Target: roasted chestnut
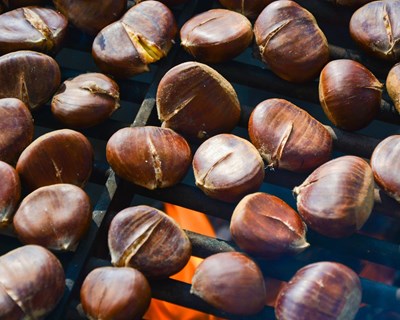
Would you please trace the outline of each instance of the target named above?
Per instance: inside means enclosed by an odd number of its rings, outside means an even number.
[[[121,177],[133,183],[149,189],[163,188],[172,186],[180,182],[188,170],[192,159],[191,150],[189,145],[183,137],[170,129],[151,126],[144,127],[133,127],[120,129],[115,133],[111,137],[107,143],[106,150],[106,154],[107,160],[113,170]]]
[[[70,127],[83,128],[94,126],[103,122],[110,117],[113,112],[119,108],[119,87],[117,83],[110,78],[100,73],[87,73],[65,81],[57,92],[53,97],[51,104],[51,110],[54,116],[63,123]]]
[[[21,195],[21,187],[20,180],[18,174],[14,168],[10,165],[0,160],[0,177],[2,178],[2,182],[0,185],[0,226],[9,224],[12,220],[12,218],[19,203]]]
[[[285,80],[293,82],[304,82],[312,80],[317,77],[320,72],[329,59],[329,51],[327,39],[319,27],[313,15],[294,1],[284,0],[282,1],[274,1],[265,8],[258,17],[254,25],[254,33],[256,42],[259,49],[262,60],[269,66],[274,73]]]
[[[119,267],[127,266],[136,268],[149,277],[159,278],[168,277],[180,271],[187,263],[191,255],[191,244],[189,238],[180,226],[170,217],[160,210],[144,205],[127,208],[119,212],[113,219],[110,226],[108,234],[108,244],[113,265]]]
[[[214,307],[229,313],[237,315],[251,315],[261,311],[265,304],[266,300],[266,293],[263,275],[256,263],[244,254],[237,252],[224,252],[209,256],[198,266],[192,279],[191,293],[201,298]]]
[[[386,81],[386,88],[389,95],[392,100],[397,111],[400,113],[400,64],[395,64],[390,70],[387,76]]]
[[[241,110],[239,101],[236,92],[230,83],[216,71],[210,67],[204,64],[195,62],[184,62],[172,68],[164,75],[159,84],[156,97],[156,103],[159,120],[163,122],[162,126],[170,128],[180,133],[188,139],[196,141],[201,141],[219,133],[230,132],[235,127],[239,120]]]
[[[264,8],[274,0],[219,0],[220,4],[226,8],[230,9],[240,13],[251,19],[255,19],[261,12]]]
[[[374,203],[374,182],[372,170],[368,163],[361,158],[354,156],[342,156],[326,163],[314,170],[300,186],[294,188],[294,192],[297,197],[297,207],[298,211],[308,226],[312,229],[326,236],[336,238],[349,236],[361,228],[370,216]]]
[[[241,14],[225,9],[212,9],[194,16],[184,24],[180,30],[181,45],[186,51],[197,59],[204,62],[211,63],[220,63],[231,59],[243,52],[251,43],[253,36],[252,26],[249,20]]]
[[[326,116],[336,126],[343,129],[351,131],[358,130],[368,125],[376,116],[380,109],[383,86],[371,72],[361,64],[355,61],[346,59],[332,60],[325,66],[320,75],[319,88],[319,99]]]
[[[97,65],[104,73],[108,73],[118,77],[126,78],[144,72],[149,71],[149,64],[153,63],[166,56],[172,46],[175,35],[177,31],[177,27],[174,16],[168,7],[157,1],[144,1],[134,6],[126,12],[121,19],[107,26],[99,32],[94,40],[92,48],[92,54]]]
[[[268,99],[258,104],[251,114],[248,125],[248,130],[251,142],[258,150],[263,158],[271,168],[280,168],[292,171],[302,172],[314,169],[320,165],[330,160],[332,151],[332,138],[328,131],[321,123],[306,112],[290,102],[283,99]]]
[[[202,143],[195,153],[193,159],[193,168],[196,185],[207,195],[213,198],[228,202],[236,202],[242,199],[246,195],[254,192],[258,190],[262,183],[264,178],[264,164],[262,159],[256,148],[248,141],[232,134],[220,134],[210,138]]]
[[[80,297],[83,310],[89,319],[116,320],[123,320],[127,319],[136,320],[140,320],[148,308],[151,300],[151,290],[147,280],[141,272],[135,269],[123,267],[118,268],[112,267],[100,267],[90,272],[86,277],[82,285],[80,292]]]
[[[30,111],[26,105],[21,100],[14,98],[4,98],[0,100],[0,160],[8,163],[14,165],[21,153],[33,140],[34,128],[33,119]]]
[[[296,319],[300,320],[319,319],[334,320],[338,319],[347,320],[352,320],[357,313],[361,302],[361,284],[358,276],[353,270],[343,264],[324,261],[310,264],[298,270],[289,282],[280,292],[277,298],[275,306],[275,314],[277,319],[284,320],[289,320]]]

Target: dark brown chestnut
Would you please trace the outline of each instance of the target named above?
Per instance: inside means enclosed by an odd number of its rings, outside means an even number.
[[[241,110],[239,101],[236,92],[230,83],[216,71],[212,68],[204,64],[190,61],[182,63],[172,68],[164,75],[159,84],[156,97],[156,103],[159,120],[163,122],[162,126],[170,128],[180,133],[190,140],[201,141],[219,133],[230,132],[235,127],[239,120]]]
[[[143,274],[139,271],[133,268],[122,267],[118,268],[112,267],[100,267],[90,272],[86,277],[82,285],[80,292],[80,298],[83,310],[89,319],[116,320],[123,320],[127,319],[136,320],[141,320],[149,306],[151,299],[151,291],[149,283]]]
[[[233,10],[242,14],[251,19],[253,19],[257,18],[264,8],[274,0],[219,0],[220,4],[224,7],[228,9]]]
[[[72,79],[67,80],[63,83],[58,91],[53,97],[51,104],[51,111],[56,118],[69,127],[78,128],[85,128],[97,125],[108,119],[115,110],[119,108],[119,87],[117,83],[110,78],[100,73],[89,73],[82,74]]]
[[[279,293],[275,306],[275,314],[277,319],[282,320],[289,320],[296,319],[300,320],[319,319],[334,320],[338,319],[347,320],[353,320],[358,311],[361,301],[361,284],[358,276],[352,269],[340,263],[323,261],[311,264],[299,269],[289,282]]]
[[[181,46],[190,54],[198,60],[209,63],[220,63],[232,59],[244,51],[251,43],[253,36],[252,26],[249,20],[241,14],[225,9],[211,9],[194,16],[185,23],[180,30]]]
[[[201,144],[195,153],[193,159],[193,169],[196,184],[207,196],[228,202],[236,202],[242,199],[246,195],[259,190],[264,178],[264,164],[262,159],[256,148],[248,141],[232,134],[220,134],[210,138]]]
[[[56,184],[42,187],[35,190],[24,198],[14,216],[13,223],[18,238],[25,244],[37,244],[52,250],[56,250],[71,251],[75,250],[80,240],[86,233],[90,225],[92,214],[90,199],[86,192],[77,186],[69,184]]]
[[[2,178],[2,182],[0,185],[0,227],[4,225],[8,225],[10,223],[19,203],[21,195],[21,185],[20,180],[18,174],[14,168],[10,165],[0,160],[0,177]]]
[[[174,16],[168,7],[157,1],[144,1],[134,6],[126,12],[121,19],[107,26],[99,32],[94,40],[92,48],[92,54],[97,65],[104,73],[108,73],[118,77],[127,78],[143,72],[149,71],[149,64],[153,63],[166,56],[172,46],[174,38],[177,32],[177,27]]]
[[[251,114],[248,125],[248,130],[251,142],[258,150],[263,158],[271,168],[280,168],[292,171],[299,172],[309,171],[330,160],[332,151],[332,138],[327,129],[317,120],[305,111],[288,101],[283,99],[267,99],[257,105]]]
[[[160,210],[144,205],[127,208],[119,212],[113,219],[110,226],[108,234],[108,244],[113,265],[119,267],[133,267],[139,270],[145,275],[149,277],[159,278],[168,277],[180,271],[187,263],[191,255],[191,244],[189,238],[180,226],[170,217]]]
[[[89,1],[59,0],[52,0],[56,9],[66,16],[68,20],[77,28],[91,35],[95,35],[102,29],[113,22],[119,19],[126,10],[127,6],[127,1],[123,0],[103,0],[100,6],[97,2]]]
[[[387,76],[386,81],[386,89],[389,95],[392,100],[397,111],[400,113],[400,64],[398,63],[391,68]]]
[[[329,51],[327,39],[319,27],[313,15],[294,1],[284,0],[282,1],[274,1],[265,8],[258,17],[254,25],[254,31],[255,39],[261,55],[262,60],[269,66],[274,73],[285,80],[293,82],[304,82],[312,80],[317,77],[322,69],[329,59]]]
[[[336,238],[349,236],[361,228],[370,216],[374,203],[374,182],[372,170],[368,163],[361,158],[354,156],[343,156],[332,160],[324,164],[312,172],[302,184],[293,190],[297,197],[297,207],[298,211],[310,228],[326,236]]]
[[[133,127],[120,129],[107,141],[106,152],[107,160],[111,167],[120,177],[133,183],[149,189],[163,188],[172,186],[178,183],[184,176],[189,169],[192,158],[191,150],[189,145],[183,137],[170,129],[151,126],[144,127]]]
[[[17,162],[16,169],[20,177],[24,187],[31,191],[43,186],[61,183],[68,183],[76,185],[83,188],[90,177],[94,156],[93,148],[89,140],[82,134],[76,131],[67,129],[62,129],[46,133],[39,137],[30,144],[21,154]]]
[[[192,279],[191,293],[201,298],[214,307],[234,315],[251,315],[261,311],[265,304],[266,300],[266,292],[263,275],[256,263],[244,254],[237,252],[224,252],[209,256],[198,266]]]
[[[8,163],[14,165],[21,153],[33,140],[34,128],[33,119],[30,111],[26,105],[21,100],[14,98],[4,98],[0,100],[0,160]]]
[[[6,98],[13,97],[21,100],[32,110],[41,106],[49,100],[58,88],[61,82],[61,74],[60,69],[56,61],[51,57],[42,53],[26,50],[21,50],[4,55],[0,57],[0,81],[1,85],[0,92],[0,98]]]

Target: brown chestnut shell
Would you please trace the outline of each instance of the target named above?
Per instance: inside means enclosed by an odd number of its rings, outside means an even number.
[[[5,162],[0,161],[0,175],[2,182],[0,185],[0,226],[9,224],[12,220],[12,218],[18,206],[20,200],[21,194],[21,185],[18,173],[16,171],[13,167]]]
[[[400,63],[398,63],[391,68],[387,76],[386,81],[386,89],[389,95],[389,96],[393,102],[396,110],[400,113]]]

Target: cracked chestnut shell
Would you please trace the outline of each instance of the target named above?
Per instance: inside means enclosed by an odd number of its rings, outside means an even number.
[[[56,61],[51,57],[45,54],[28,50],[22,50],[6,54],[0,57],[0,83],[2,84],[0,90],[0,98],[8,98],[13,97],[21,100],[32,110],[41,106],[49,100],[58,88],[61,82],[61,74],[60,69]]]
[[[380,109],[383,85],[370,71],[361,64],[355,61],[347,59],[340,59],[329,62],[321,71],[319,85],[319,99],[324,112],[330,121],[336,126],[342,129],[352,131],[361,129],[368,125],[376,116]]]
[[[12,220],[12,218],[18,206],[20,200],[21,194],[21,185],[20,180],[18,174],[14,168],[10,165],[0,160],[0,177],[2,178],[2,182],[0,185],[0,226],[9,224]]]
[[[65,81],[61,86],[57,93],[53,97],[51,104],[51,109],[52,113],[56,118],[69,127],[78,128],[86,128],[97,125],[108,119],[115,110],[119,108],[119,87],[117,83],[110,78],[100,73],[87,73]]]
[[[311,170],[330,160],[332,151],[332,138],[327,129],[317,120],[305,111],[288,101],[283,99],[268,99],[258,104],[251,114],[249,119],[248,130],[251,142],[258,150],[263,158],[271,168],[280,168],[297,172],[303,172]]]
[[[249,20],[241,14],[225,9],[212,9],[194,16],[184,24],[180,30],[181,46],[190,54],[198,60],[209,63],[220,63],[232,59],[244,51],[251,43],[253,36],[252,26]]]
[[[156,62],[166,56],[172,46],[174,38],[177,32],[177,26],[173,15],[169,8],[160,2],[156,1],[144,1],[134,6],[126,12],[121,19],[107,26],[99,32],[94,40],[92,48],[92,54],[97,65],[104,73],[108,73],[118,77],[127,78],[143,72],[149,71],[149,64]]]
[[[84,280],[80,292],[80,298],[83,309],[89,319],[118,320],[123,320],[127,319],[136,320],[141,320],[148,308],[151,300],[151,288],[145,276],[138,270],[131,268],[122,267],[118,268],[112,267],[101,267],[95,269],[88,274]]]
[[[337,320],[335,319],[352,320],[358,311],[361,301],[361,284],[358,275],[351,269],[343,264],[323,261],[308,265],[298,270],[288,283],[279,293],[275,306],[275,314],[277,319],[283,320],[300,319],[298,320],[318,319]]]
[[[246,195],[254,192],[258,190],[262,183],[264,178],[264,164],[262,159],[256,148],[248,141],[232,134],[219,134],[203,142],[194,154],[192,165],[196,184],[207,196],[227,202],[236,202],[242,199]]]
[[[378,58],[391,61],[397,61],[400,57],[400,23],[399,19],[400,11],[400,1],[396,0],[384,1],[374,1],[366,4],[353,13],[349,26],[350,34],[354,41],[366,52]]]
[[[214,135],[225,132],[229,132],[234,129],[240,118],[241,107],[236,92],[230,83],[216,71],[212,68],[204,64],[190,61],[178,65],[169,70],[162,78],[157,89],[156,102],[158,117],[164,127],[170,128],[180,133],[188,139],[196,141],[202,141]]]
[[[81,188],[70,184],[55,184],[42,187],[35,190],[24,198],[18,208],[13,219],[13,225],[19,239],[26,244],[37,244],[52,250],[74,251],[80,240],[86,233],[90,225],[92,216],[91,205],[89,197]]]
[[[107,160],[111,167],[121,178],[148,189],[164,188],[172,186],[180,182],[188,170],[192,159],[192,155],[190,147],[185,139],[180,135],[170,129],[151,126],[133,127],[120,129],[107,141],[106,153]]]
[[[254,25],[254,33],[256,42],[259,49],[262,60],[270,67],[273,72],[283,79],[292,82],[304,82],[312,80],[317,77],[322,69],[329,59],[329,51],[327,39],[319,27],[313,15],[308,11],[293,1],[284,0],[282,1],[274,1],[265,8],[258,17]]]
[[[163,212],[157,209],[144,205],[127,208],[119,212],[113,219],[110,226],[108,234],[108,244],[113,265],[119,267],[124,267],[128,266],[140,270],[145,276],[157,278],[161,278],[168,277],[180,271],[187,263],[191,255],[191,244],[189,238],[183,230],[173,219]]]
[[[219,0],[220,4],[224,7],[230,10],[233,10],[242,14],[251,19],[254,19],[258,17],[258,16],[266,6],[272,2],[274,0]]]
[[[297,207],[298,211],[308,226],[315,231],[326,236],[336,238],[349,236],[354,233],[362,227],[369,217],[374,204],[374,181],[372,169],[366,161],[361,158],[354,156],[343,156],[332,160],[322,165],[312,172],[300,186],[294,188],[293,192],[297,197]]]
[[[230,231],[233,239],[238,246],[248,253],[268,259],[275,259],[285,255],[293,255],[301,252],[306,249],[309,245],[306,241],[306,226],[297,212],[282,200],[275,196],[269,194],[258,192],[246,196],[238,203],[233,212],[230,223]]]
[[[26,245],[13,250],[0,257],[0,319],[44,319],[56,306],[64,293],[65,285],[65,277],[63,268],[57,257],[48,250],[40,246],[34,245]]]
[[[256,263],[244,254],[237,252],[224,252],[212,255],[203,260],[197,268],[193,277],[190,293],[199,297],[216,308],[235,315],[251,315],[261,311],[265,304],[266,300],[266,292],[263,275]]]
[[[90,177],[94,156],[93,148],[89,140],[81,133],[70,129],[62,129],[46,133],[34,140],[21,154],[17,162],[16,169],[21,179],[23,186],[31,191],[40,187],[53,184],[64,183],[68,183],[76,185],[83,188]]]
[[[400,64],[395,64],[390,70],[387,76],[386,81],[386,89],[391,99],[392,100],[397,111],[398,112],[400,113]]]

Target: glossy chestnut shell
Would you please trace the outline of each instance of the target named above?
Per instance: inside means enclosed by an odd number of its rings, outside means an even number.
[[[0,185],[0,226],[9,224],[12,220],[12,218],[18,206],[20,200],[21,194],[21,185],[20,180],[18,174],[14,168],[10,165],[0,160],[0,175],[2,182]]]

